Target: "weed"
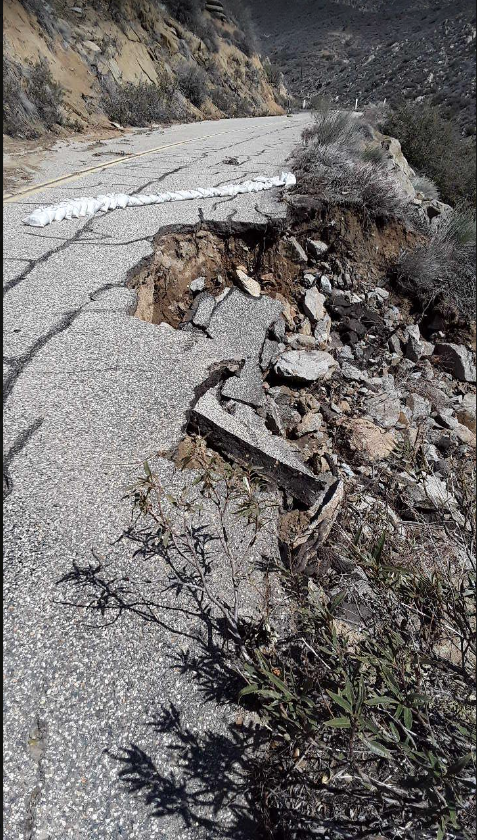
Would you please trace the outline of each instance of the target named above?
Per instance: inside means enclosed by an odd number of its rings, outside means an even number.
[[[411,179],[411,181],[417,193],[421,193],[426,200],[438,200],[440,196],[438,188],[432,179],[424,175],[417,175]]]
[[[475,317],[475,212],[465,208],[450,212],[440,224],[427,243],[420,245],[413,250],[401,253],[393,272],[399,290],[418,301],[423,311],[440,300],[446,301],[458,310],[460,314],[466,317]]]

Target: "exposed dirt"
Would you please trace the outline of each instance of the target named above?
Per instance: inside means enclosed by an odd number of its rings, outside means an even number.
[[[205,290],[216,296],[225,288],[234,285],[234,271],[240,265],[245,266],[249,274],[259,280],[263,292],[273,297],[281,295],[291,302],[298,302],[304,290],[298,281],[303,271],[303,265],[287,241],[286,234],[295,235],[304,246],[308,237],[324,239],[331,246],[327,257],[332,265],[334,259],[350,261],[355,271],[374,281],[385,275],[388,266],[404,246],[410,247],[417,237],[397,222],[364,222],[358,211],[339,208],[328,208],[305,213],[288,232],[283,223],[267,224],[213,223],[163,229],[155,238],[153,255],[143,260],[131,273],[128,285],[137,292],[136,317],[155,324],[165,322],[177,328],[184,320],[194,298],[189,289],[190,283],[199,277],[205,277]]]
[[[234,285],[234,269],[240,265],[245,266],[249,273],[260,280],[263,291],[273,297],[278,293],[286,291],[293,294],[294,283],[300,272],[300,265],[287,255],[281,237],[282,225],[254,224],[209,223],[186,227],[173,227],[161,232],[156,238],[153,256],[145,259],[134,271],[128,285],[138,293],[136,316],[143,320],[153,323],[166,322],[175,327],[182,322],[192,302],[193,297],[189,289],[190,283],[199,277],[205,277],[205,290],[216,296],[225,288]]]
[[[61,136],[51,134],[41,138],[29,140],[13,138],[3,134],[3,185],[4,197],[29,184],[34,178],[47,153],[52,150],[55,145],[67,136],[69,142],[80,142],[85,144],[85,149],[95,148],[94,145],[88,147],[87,143],[95,145],[100,148],[100,140],[108,140],[121,137],[133,130],[119,129],[112,126],[89,131],[85,133],[65,133]],[[121,152],[115,152],[116,156],[120,156]]]

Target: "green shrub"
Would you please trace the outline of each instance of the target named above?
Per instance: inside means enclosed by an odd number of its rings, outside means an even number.
[[[61,121],[61,113],[60,109],[64,96],[64,91],[60,84],[56,83],[52,76],[47,60],[42,58],[32,67],[26,90],[27,96],[34,105],[40,119],[46,128],[50,130]]]
[[[130,82],[117,85],[113,92],[103,92],[103,107],[109,119],[122,125],[146,126],[154,122],[169,122],[174,116],[172,105],[173,86],[169,82],[163,81],[159,85],[143,82],[134,83]]]
[[[204,70],[195,65],[189,65],[180,69],[177,74],[178,88],[191,103],[198,108],[200,108],[208,96],[207,76]]]
[[[384,128],[385,132],[396,137],[400,140],[403,152],[411,165],[434,180],[444,202],[455,205],[462,201],[474,207],[476,202],[475,181],[476,172],[475,141],[471,138],[463,138],[455,125],[444,118],[437,107],[420,103],[405,103],[396,108],[391,114]]]

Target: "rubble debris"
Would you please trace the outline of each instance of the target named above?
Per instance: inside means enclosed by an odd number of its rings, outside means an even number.
[[[287,243],[289,244],[290,248],[293,252],[295,258],[300,262],[304,263],[308,263],[308,258],[306,253],[296,238],[294,236],[287,238]]]
[[[191,282],[189,286],[190,291],[194,294],[201,292],[205,289],[206,277],[200,276]]]
[[[271,433],[267,428],[264,421],[248,406],[231,401],[226,409],[220,404],[217,393],[212,389],[201,397],[192,410],[190,420],[207,439],[211,444],[227,454],[242,465],[251,466],[261,471],[271,482],[308,506],[313,505],[322,490],[318,479],[302,462],[294,451],[289,442]]]
[[[254,297],[260,297],[261,293],[261,288],[259,283],[254,279],[247,275],[245,267],[238,267],[235,272],[236,278],[240,287],[249,294]]]
[[[326,541],[335,522],[344,498],[344,484],[340,479],[333,483],[310,511],[308,511],[309,521],[305,529],[292,543],[292,559],[294,571],[304,573],[313,573],[319,549]]]
[[[318,380],[324,381],[330,378],[335,370],[338,368],[338,363],[328,352],[316,350],[308,351],[293,350],[288,351],[281,355],[275,364],[274,369],[277,374],[286,378],[294,380],[298,382],[314,382]]]
[[[474,383],[476,379],[476,370],[475,365],[471,351],[464,346],[451,343],[438,343],[435,347],[435,359],[444,369],[448,371],[458,380],[464,382]]]
[[[315,240],[307,239],[307,246],[310,251],[315,258],[320,259],[329,249],[329,245],[319,240]]]
[[[303,302],[303,309],[306,315],[310,318],[312,322],[316,322],[322,320],[326,314],[324,307],[325,298],[323,294],[322,295],[314,285],[305,294]]]
[[[206,292],[201,292],[195,299],[194,304],[191,310],[192,315],[191,320],[192,324],[201,329],[207,329],[216,305],[216,300],[212,295]]]
[[[476,430],[476,394],[469,393],[464,395],[456,411],[456,415],[459,422],[470,430],[475,434]]]
[[[264,404],[265,396],[262,375],[259,365],[254,360],[248,358],[239,374],[228,378],[224,384],[221,391],[222,397],[239,401],[256,407]]]
[[[347,443],[357,460],[363,463],[373,463],[389,457],[395,447],[397,439],[394,431],[384,431],[377,425],[370,420],[363,418],[356,418],[343,421],[342,428],[347,438]]]

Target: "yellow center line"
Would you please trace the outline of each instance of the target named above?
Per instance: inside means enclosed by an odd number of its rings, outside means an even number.
[[[47,187],[54,185],[76,180],[87,174],[127,162],[140,157],[170,148],[205,139],[231,134],[242,133],[249,130],[245,129],[237,130],[232,131],[216,132],[160,146],[140,152],[126,155],[108,162],[96,165],[72,174],[65,175],[13,193],[6,193],[3,200],[4,204],[15,202],[19,197],[29,196],[41,191]]]

